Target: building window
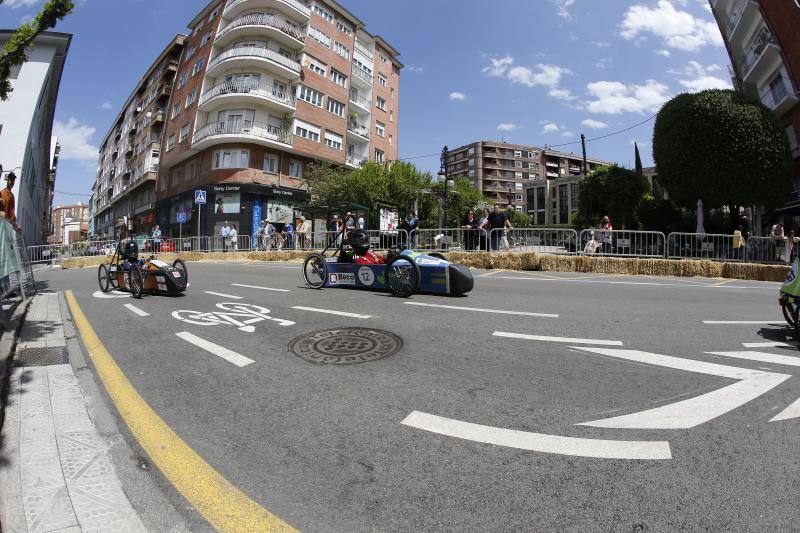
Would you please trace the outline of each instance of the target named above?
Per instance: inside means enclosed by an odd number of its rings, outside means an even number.
[[[302,178],[303,174],[303,166],[301,162],[296,160],[290,160],[289,167],[289,176],[296,178]]]
[[[212,164],[212,169],[249,168],[249,150],[240,150],[234,149],[232,150],[218,150],[213,153]]]
[[[381,110],[386,111],[386,100],[379,96],[376,99],[376,107]]]
[[[380,53],[380,60],[385,64],[389,63],[388,62],[388,58],[382,53]]]
[[[193,68],[191,76],[192,75],[193,76],[200,72],[203,67],[204,63],[204,58],[196,62]]]
[[[468,177],[470,178],[474,178],[476,174],[474,169],[472,169],[468,171]]]
[[[196,47],[194,46],[192,46],[192,47],[188,49],[186,55],[186,59],[187,61],[193,57],[196,51]]]
[[[539,166],[537,163],[528,163],[528,169],[531,170],[537,170]]]
[[[265,155],[263,162],[263,171],[270,173],[278,173],[278,159],[271,155]]]
[[[340,21],[336,20],[336,27],[342,32],[348,35],[352,35],[353,31],[350,27]]]
[[[389,134],[389,146],[392,147],[393,145],[393,138],[392,134]]]
[[[176,135],[172,134],[168,137],[166,151],[169,151],[173,149],[175,144],[175,136]]]
[[[514,163],[514,167],[517,168],[523,168],[522,162],[520,161],[515,161]]]
[[[386,136],[385,135],[385,124],[384,124],[380,122],[376,122],[376,134],[382,137]]]
[[[333,23],[334,19],[334,16],[317,4],[313,4],[313,11],[329,23]]]
[[[212,31],[208,31],[203,37],[201,41],[201,46],[205,45],[209,40],[210,40]]]
[[[219,13],[219,9],[218,8],[214,10],[213,10],[209,17],[208,22],[210,23],[216,18]]]
[[[393,99],[394,99],[395,95],[395,89],[392,87],[390,90],[390,98]]]
[[[537,155],[533,152],[529,151],[527,153],[527,157],[530,159],[534,159],[536,156]]]
[[[394,122],[394,114],[393,110],[390,110],[389,112],[390,122]]]
[[[378,78],[379,84],[384,87],[388,86],[387,85],[387,79],[384,75],[379,73]]]
[[[325,136],[325,143],[327,146],[336,150],[342,150],[342,143],[343,139],[341,135],[329,132],[326,131]]]
[[[178,83],[178,89],[182,88],[187,82],[189,77],[189,73],[188,72],[184,72],[180,77]]]
[[[185,181],[190,181],[194,178],[196,166],[196,162],[192,162],[188,165],[188,169],[187,172],[185,176]]]
[[[197,90],[196,88],[191,90],[187,96],[186,102],[185,103],[185,107],[187,108],[193,103],[194,103],[197,97]]]
[[[344,58],[348,60],[350,59],[350,49],[338,42],[334,42],[334,52]]]
[[[347,87],[347,76],[341,73],[334,69],[331,69],[331,73],[330,77],[333,82],[343,87]]]
[[[383,151],[378,149],[375,149],[375,156],[374,158],[376,163],[384,163],[384,155],[385,155]]]
[[[179,138],[179,142],[185,141],[187,137],[188,139],[190,125],[191,124],[187,123],[181,127],[180,132]]]
[[[310,140],[310,141],[319,142],[320,138],[320,128],[307,123],[302,121],[298,119],[295,119],[295,124],[294,135],[300,137]]]
[[[469,159],[468,164],[468,166],[472,167],[475,166],[475,159]]]
[[[522,152],[518,150],[515,150],[514,153],[514,157],[522,157]]]
[[[329,36],[317,28],[313,26],[309,26],[308,31],[308,36],[309,36],[324,46],[330,49],[331,40]]]
[[[319,92],[302,85],[298,86],[298,91],[297,98],[298,98],[318,107],[322,107],[323,98],[323,94]]]
[[[343,117],[344,113],[345,106],[344,104],[333,99],[328,96],[327,109],[328,111],[338,116]]]
[[[323,62],[307,54],[306,53],[305,57],[308,64],[307,68],[313,72],[322,76],[325,76],[326,72],[326,64]]]
[[[181,170],[179,169],[175,169],[172,173],[172,182],[171,184],[173,187],[179,185],[181,181]]]
[[[523,175],[523,173],[521,172],[515,172],[515,179],[522,179]]]

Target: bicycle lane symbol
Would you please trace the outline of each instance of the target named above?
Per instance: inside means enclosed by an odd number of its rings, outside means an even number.
[[[269,316],[270,310],[256,305],[235,303],[219,303],[215,306],[223,311],[204,312],[189,310],[176,310],[171,314],[175,319],[192,324],[206,326],[229,325],[235,326],[243,332],[253,333],[256,329],[252,324],[264,321],[272,321],[283,327],[294,325],[296,322]]]

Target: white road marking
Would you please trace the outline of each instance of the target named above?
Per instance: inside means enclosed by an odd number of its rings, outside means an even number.
[[[559,318],[559,314],[553,314],[513,311],[478,308],[454,306],[449,305],[433,304],[418,302],[403,302],[407,305],[421,306],[445,309],[466,311],[497,314],[514,315],[550,318]]]
[[[702,324],[713,325],[784,325],[787,323],[783,320],[767,321],[752,321],[744,320],[732,321],[710,320],[704,320]]]
[[[107,293],[103,293],[102,291],[98,290],[91,295],[95,298],[102,299],[129,298],[131,294],[124,292],[113,290]]]
[[[124,307],[128,309],[134,313],[135,314],[142,317],[150,316],[149,313],[148,313],[137,307],[131,304],[125,304]]]
[[[800,418],[800,399],[798,399],[780,413],[771,419],[770,422],[777,421],[787,420],[796,418]]]
[[[239,367],[243,367],[254,363],[255,361],[223,347],[196,336],[188,332],[175,333],[180,338],[229,362]]]
[[[650,282],[618,281],[588,279],[552,278],[533,277],[511,276],[492,276],[485,278],[488,280],[498,279],[549,282],[591,283],[619,285],[657,286],[668,287],[696,288],[705,285],[705,288],[716,289],[765,290],[775,290],[775,287],[743,286],[728,285],[718,286],[707,284],[686,282],[680,283]]]
[[[249,285],[243,284],[234,283],[230,284],[237,287],[248,288],[267,291],[282,292],[291,292],[290,290],[286,289],[271,288],[259,286]]]
[[[210,291],[203,291],[207,294],[213,295],[236,300],[240,300],[244,298],[243,297],[222,293]]]
[[[752,342],[748,343],[744,342],[741,344],[746,348],[762,348],[785,347],[796,347],[798,343],[776,342]]]
[[[471,441],[545,453],[594,458],[641,460],[663,460],[672,458],[669,442],[663,441],[625,441],[579,438],[528,432],[469,423],[425,413],[414,411],[401,422],[404,425],[443,435]]]
[[[721,356],[755,361],[790,366],[796,366],[800,367],[800,357],[773,354],[761,352],[749,351],[734,351],[730,352],[706,352],[710,354]],[[791,345],[785,344],[787,346]],[[772,343],[776,344],[780,343]]]
[[[599,348],[575,347],[581,351],[680,370],[739,380],[735,383],[696,397],[656,408],[621,416],[583,423],[579,425],[609,428],[648,429],[685,429],[694,427],[709,421],[745,404],[770,390],[788,379],[790,375],[741,368],[633,350],[620,350]]]
[[[370,315],[364,315],[333,310],[322,309],[309,307],[299,306],[293,306],[292,309],[313,312],[343,316],[353,318],[368,319],[373,317]]]
[[[558,337],[535,335],[512,333],[496,331],[491,336],[519,339],[549,342],[555,342],[577,344],[589,344],[605,346],[620,346],[624,345],[621,341],[589,339]]]

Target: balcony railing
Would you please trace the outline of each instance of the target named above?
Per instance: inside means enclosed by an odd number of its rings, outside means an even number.
[[[368,163],[368,157],[347,156],[346,161],[347,164],[352,166],[359,167],[359,168]]]
[[[750,0],[738,0],[733,7],[730,12],[729,19],[728,17],[727,34],[730,36],[733,31],[739,23],[746,8],[747,4]]]
[[[361,96],[351,93],[350,100],[365,109],[371,110],[371,101]]]
[[[367,127],[353,122],[348,122],[347,130],[367,139],[371,138],[370,137],[370,129]]]
[[[281,2],[289,6],[302,13],[307,17],[310,17],[311,13],[310,8],[304,5],[296,0],[278,0]],[[227,13],[235,7],[240,4],[249,0],[230,0],[225,9],[224,13]]]
[[[259,82],[243,81],[227,81],[216,85],[201,96],[200,106],[204,104],[216,97],[229,94],[247,94],[268,99],[287,106],[295,107],[295,98],[293,94],[269,84]]]
[[[212,70],[223,61],[233,58],[239,58],[254,57],[269,60],[282,66],[294,72],[299,75],[301,67],[297,62],[290,58],[286,57],[275,51],[266,47],[260,46],[246,46],[228,49],[219,54],[215,59],[210,62],[208,70]]]
[[[373,58],[374,60],[374,51],[369,50],[363,45],[357,41],[355,43],[355,50],[359,51],[362,54],[369,58]]]
[[[770,44],[777,44],[774,35],[766,26],[761,29],[752,43],[744,55],[742,61],[742,70],[746,75],[756,63],[766,48]]]
[[[246,135],[290,145],[292,144],[292,140],[290,131],[266,124],[248,121],[223,121],[206,124],[196,131],[193,142],[197,143],[210,137],[225,135]]]
[[[229,24],[217,34],[217,39],[219,39],[234,29],[246,26],[256,26],[271,27],[279,30],[291,37],[305,43],[305,35],[296,27],[269,14],[258,13],[241,16]]]
[[[372,75],[365,69],[359,66],[354,64],[352,71],[354,75],[366,82],[372,85]]]
[[[787,83],[782,79],[776,83],[772,84],[769,88],[760,93],[760,99],[764,104],[774,110],[790,93]]]

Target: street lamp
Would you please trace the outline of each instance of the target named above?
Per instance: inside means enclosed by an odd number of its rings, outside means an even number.
[[[443,183],[445,187],[444,194],[444,205],[443,209],[444,213],[444,226],[447,222],[449,187],[453,184],[452,180],[448,179],[449,167],[447,159],[448,149],[446,145],[442,151],[440,162],[440,170],[438,174],[438,179],[439,183]]]

